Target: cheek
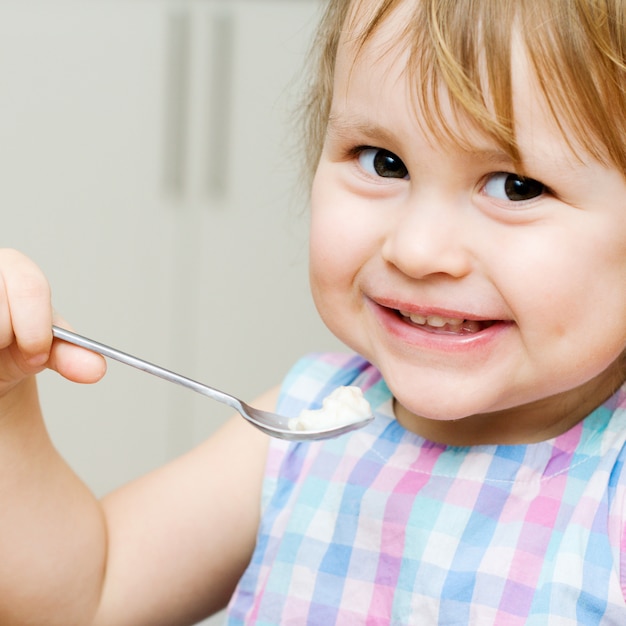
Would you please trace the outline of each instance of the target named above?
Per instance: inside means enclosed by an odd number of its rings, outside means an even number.
[[[352,240],[351,226],[354,222],[353,216],[349,209],[346,200],[337,189],[337,185],[329,175],[325,174],[324,166],[320,166],[312,188],[311,199],[310,248],[310,264],[311,280],[313,288],[324,285],[330,286],[339,279],[340,274],[347,270],[347,262],[349,245]]]
[[[551,236],[535,241],[535,246],[516,247],[511,243],[503,248],[512,252],[498,268],[508,279],[500,281],[503,295],[511,307],[529,348],[550,355],[552,349],[566,361],[576,356],[576,361],[595,367],[611,361],[623,350],[626,336],[626,290],[615,287],[626,283],[626,247],[622,238],[616,236],[608,229],[593,228],[593,224],[585,223],[586,228],[563,228]]]
[[[312,281],[324,285],[330,289],[344,289],[354,282],[363,268],[378,256],[380,248],[380,226],[367,219],[367,215],[347,202],[338,202],[312,209],[310,232],[310,269]]]
[[[309,267],[311,288],[313,296],[318,308],[324,299],[328,299],[336,291],[349,279],[350,265],[348,261],[347,247],[345,244],[346,234],[339,220],[331,215],[329,211],[312,209],[310,236]]]
[[[333,331],[354,313],[355,302],[360,302],[359,293],[359,281],[362,269],[375,254],[375,248],[368,225],[367,212],[359,201],[344,191],[333,177],[321,175],[319,171],[312,189],[311,200],[311,209],[309,265],[311,290],[316,305],[323,319]],[[325,172],[322,166],[321,173]]]
[[[309,269],[311,290],[314,301],[321,315],[325,318],[325,299],[335,280],[337,267],[340,267],[338,256],[338,230],[332,216],[329,206],[332,206],[333,199],[326,186],[321,183],[319,170],[312,187],[311,200],[311,212],[309,242]]]

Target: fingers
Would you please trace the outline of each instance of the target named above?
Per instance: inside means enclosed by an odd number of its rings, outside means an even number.
[[[53,349],[47,366],[55,370],[64,377],[74,382],[81,383],[92,383],[96,382],[102,378],[106,372],[106,363],[103,357],[87,350],[67,343],[60,340],[55,340]]]
[[[100,355],[61,340],[54,340],[53,346],[47,366],[73,382],[84,383],[94,383],[101,379],[106,372],[106,360]],[[54,314],[54,325],[71,330],[73,329],[63,318]]]
[[[107,369],[104,359],[99,355],[62,341],[53,341],[52,330],[53,321],[60,326],[69,327],[67,323],[52,311],[50,286],[40,268],[25,255],[10,249],[0,249],[0,380],[7,382],[39,371],[45,367],[53,369],[65,377],[75,382],[90,383],[101,379]]]
[[[32,366],[45,364],[48,358],[52,340],[51,330],[52,320],[51,293],[47,280],[36,264],[22,254],[14,250],[4,249],[0,251],[0,349],[8,348],[15,340],[19,354],[25,362]]]

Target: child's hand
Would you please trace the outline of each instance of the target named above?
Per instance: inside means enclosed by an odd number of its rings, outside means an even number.
[[[18,251],[0,248],[0,397],[23,379],[40,371],[47,367],[55,370],[68,379],[78,382],[95,382],[104,375],[106,367],[103,357],[60,341],[53,342],[51,327],[53,323],[65,325],[62,320],[54,315],[51,304],[50,287],[45,277],[36,264]]]

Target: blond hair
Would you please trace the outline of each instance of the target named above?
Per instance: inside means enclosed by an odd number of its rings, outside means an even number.
[[[409,51],[408,75],[420,78],[414,81],[417,105],[428,113],[427,124],[436,137],[464,141],[463,137],[453,136],[445,122],[438,95],[441,85],[446,89],[455,114],[467,115],[520,165],[516,141],[512,99],[511,42],[516,38],[522,41],[550,111],[565,139],[574,151],[581,149],[604,163],[615,167],[626,176],[626,0],[366,0],[329,0],[315,39],[312,78],[303,109],[307,168],[311,177],[316,167],[324,141],[332,98],[335,59],[340,39],[346,33],[362,47],[402,2],[412,2],[412,16],[398,36],[398,43]]]

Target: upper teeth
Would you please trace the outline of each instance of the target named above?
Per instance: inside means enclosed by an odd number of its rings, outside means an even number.
[[[447,325],[454,326],[461,326],[465,320],[461,318],[450,318],[434,315],[425,316],[420,314],[412,313],[404,311],[400,311],[401,315],[408,318],[413,322],[417,324],[424,325],[426,324],[433,327],[441,328]]]

